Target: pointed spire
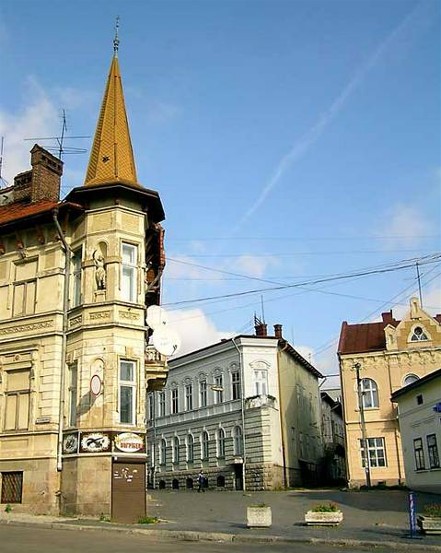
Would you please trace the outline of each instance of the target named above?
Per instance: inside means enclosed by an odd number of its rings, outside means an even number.
[[[137,179],[135,164],[124,100],[123,90],[118,59],[119,38],[118,36],[119,20],[118,16],[115,28],[114,51],[96,130],[85,181],[85,186],[116,182],[121,182],[139,186]]]

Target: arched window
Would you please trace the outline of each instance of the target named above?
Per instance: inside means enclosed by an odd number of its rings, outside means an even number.
[[[204,461],[209,459],[209,438],[208,433],[207,431],[203,431],[201,437],[201,457]]]
[[[217,487],[225,487],[225,477],[223,475],[219,475],[217,478]]]
[[[239,456],[243,455],[243,447],[242,430],[240,426],[236,426],[233,431],[233,441],[234,455]]]
[[[414,328],[413,333],[411,337],[411,341],[413,342],[418,341],[423,341],[428,340],[428,336],[427,335],[424,331],[422,327],[418,326]]]
[[[161,440],[160,447],[160,463],[161,465],[165,465],[166,463],[166,454],[167,444],[165,439],[164,438]]]
[[[373,380],[368,378],[361,379],[361,387],[363,406],[364,409],[376,408],[379,406],[378,393],[377,383]]]
[[[223,428],[219,428],[217,434],[217,457],[222,458],[226,457],[225,456],[225,432]]]
[[[194,440],[192,434],[188,434],[187,437],[187,462],[193,462],[194,460]]]
[[[403,385],[406,386],[415,382],[419,380],[419,378],[417,375],[413,374],[409,374],[404,378],[404,382]]]
[[[180,445],[178,437],[174,437],[173,442],[173,461],[175,464],[179,463],[180,459]]]

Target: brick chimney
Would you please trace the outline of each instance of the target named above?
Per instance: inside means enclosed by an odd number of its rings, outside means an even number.
[[[275,324],[274,327],[274,336],[279,339],[283,339],[282,330],[282,325],[280,324]]]
[[[390,324],[396,322],[395,318],[393,317],[392,310],[390,310],[390,311],[382,313],[382,319],[383,323],[388,324]]]
[[[267,335],[267,324],[260,322],[259,323],[255,325],[255,335],[259,337],[266,337]]]
[[[31,170],[21,173],[14,178],[14,202],[22,202],[26,201],[35,202],[46,200],[59,201],[60,193],[61,176],[63,172],[63,162],[40,146],[35,144],[31,151]]]

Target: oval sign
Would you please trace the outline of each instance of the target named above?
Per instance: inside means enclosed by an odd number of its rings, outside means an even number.
[[[127,453],[136,452],[144,448],[144,442],[143,437],[133,433],[128,432],[126,433],[122,433],[116,436],[114,440],[115,446],[120,450]]]
[[[92,394],[96,396],[100,394],[102,384],[100,376],[96,374],[92,376],[90,383],[90,390]]]

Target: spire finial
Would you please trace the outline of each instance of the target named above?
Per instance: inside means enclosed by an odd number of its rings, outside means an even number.
[[[118,37],[119,23],[120,17],[118,16],[116,17],[115,30],[115,34],[113,42],[114,50],[114,55],[116,56],[118,52],[119,44],[119,35]]]

